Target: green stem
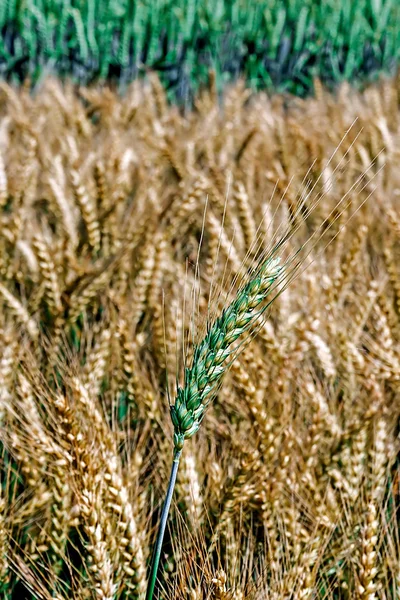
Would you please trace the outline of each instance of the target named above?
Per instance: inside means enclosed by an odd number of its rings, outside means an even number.
[[[171,503],[177,475],[180,457],[183,449],[177,450],[175,448],[173,461],[167,492],[162,511],[157,538],[153,551],[150,574],[146,596],[146,600],[152,600],[156,583],[158,569],[165,530]]]

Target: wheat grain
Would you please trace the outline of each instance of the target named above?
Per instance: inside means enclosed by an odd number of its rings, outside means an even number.
[[[377,537],[378,525],[376,508],[374,503],[370,503],[367,510],[366,521],[362,537],[361,559],[360,582],[357,591],[359,600],[374,600],[376,597],[377,586],[375,582],[377,574],[377,554],[375,549],[377,542]]]

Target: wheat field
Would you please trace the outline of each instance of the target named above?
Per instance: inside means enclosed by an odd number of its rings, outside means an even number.
[[[285,259],[306,246],[307,256],[231,366],[198,434],[185,443],[159,571],[158,597],[165,600],[324,599],[400,599],[399,417],[400,413],[400,80],[387,81],[357,94],[344,84],[334,98],[315,81],[316,96],[307,100],[249,92],[240,82],[218,99],[213,85],[197,96],[194,109],[185,113],[168,104],[157,77],[146,83],[133,83],[123,98],[108,87],[78,88],[49,79],[37,91],[0,84],[0,366],[1,474],[0,523],[0,593],[3,600],[132,599],[145,597],[150,558],[171,463],[173,430],[168,403],[193,352],[193,344],[234,295],[238,284],[284,231],[289,234],[281,255]]]

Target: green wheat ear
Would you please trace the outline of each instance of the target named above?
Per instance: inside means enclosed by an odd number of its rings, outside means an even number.
[[[279,258],[270,258],[263,263],[256,273],[238,292],[233,302],[226,307],[208,330],[201,342],[195,346],[191,367],[185,369],[183,387],[178,387],[175,404],[170,407],[171,418],[174,426],[174,458],[167,493],[162,512],[156,544],[153,553],[150,577],[147,591],[146,600],[151,600],[154,592],[163,539],[181,454],[185,440],[193,436],[199,429],[207,408],[219,389],[223,376],[229,365],[228,359],[234,360],[238,345],[234,344],[242,334],[251,328],[263,311],[262,306],[274,286],[284,271]]]
[[[174,444],[175,450],[181,450],[185,439],[189,438],[197,432],[208,406],[218,390],[223,376],[227,368],[226,361],[232,356],[236,349],[235,343],[242,334],[248,330],[260,314],[256,309],[264,302],[272,287],[283,271],[279,258],[267,260],[258,272],[237,294],[235,299],[221,314],[215,321],[201,342],[195,346],[192,363],[192,367],[185,370],[184,385],[178,388],[175,404],[170,408],[172,421],[174,426]]]

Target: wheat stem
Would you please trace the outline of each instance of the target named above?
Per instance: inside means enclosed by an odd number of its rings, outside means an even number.
[[[157,538],[153,551],[150,574],[146,596],[146,600],[152,600],[156,583],[158,569],[163,541],[170,507],[175,486],[182,449],[179,450],[175,449],[173,461],[168,485],[167,492],[162,511]]]

